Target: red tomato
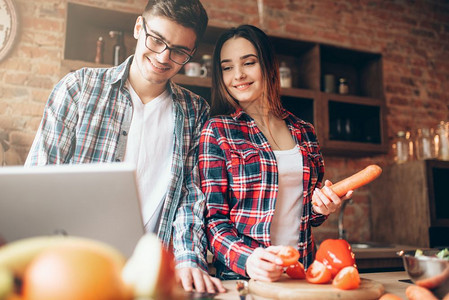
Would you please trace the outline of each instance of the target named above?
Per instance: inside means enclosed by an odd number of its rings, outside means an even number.
[[[331,279],[331,273],[329,269],[327,269],[325,265],[316,259],[309,267],[307,270],[306,275],[306,280],[311,283],[318,284],[328,283]]]
[[[317,251],[315,259],[325,264],[327,268],[331,271],[332,277],[333,279],[339,271],[346,266],[350,266],[357,267],[355,261],[355,256],[353,252],[351,247],[347,241],[342,239],[327,239],[321,243]]]
[[[283,262],[283,266],[286,267],[296,263],[298,260],[300,255],[299,254],[298,250],[294,248],[291,246],[283,246],[282,248],[277,255],[281,258]]]
[[[347,266],[340,270],[337,274],[333,280],[332,285],[337,288],[339,289],[348,290],[356,289],[360,286],[360,282],[361,282],[359,274],[357,268],[356,268],[352,266]]]
[[[287,267],[286,272],[288,276],[294,279],[304,279],[306,276],[305,270],[303,264],[298,261],[294,264]]]

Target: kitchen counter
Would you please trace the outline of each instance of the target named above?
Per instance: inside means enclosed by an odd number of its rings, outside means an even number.
[[[409,278],[405,271],[399,271],[397,272],[390,272],[368,273],[361,274],[360,277],[368,279],[373,280],[382,284],[385,289],[385,293],[391,293],[396,295],[404,299],[408,299],[405,295],[405,291],[408,286],[410,286],[410,283],[399,281],[400,280],[405,280],[409,279]],[[224,286],[229,291],[226,293],[217,295],[214,299],[223,300],[238,300],[239,298],[238,292],[236,290],[236,281],[232,280],[230,281],[223,281]],[[263,297],[251,295],[252,296],[245,299],[249,300],[253,299],[256,300],[262,300],[269,299]]]
[[[420,247],[413,246],[401,245],[393,245],[390,247],[360,248],[353,248],[358,268],[361,273],[370,272],[379,272],[400,271],[404,271],[402,260],[402,258],[396,253],[402,250],[406,251],[411,250],[415,250]],[[420,249],[426,249],[425,247]]]

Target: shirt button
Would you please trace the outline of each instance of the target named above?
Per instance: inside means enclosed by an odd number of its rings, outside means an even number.
[[[127,134],[127,131],[122,131],[122,134],[125,136],[127,136],[128,132]]]

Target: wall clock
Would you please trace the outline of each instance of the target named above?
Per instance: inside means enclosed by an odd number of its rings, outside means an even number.
[[[17,39],[18,27],[18,19],[17,10],[13,0],[0,0],[0,62],[7,56],[14,45],[15,40]]]

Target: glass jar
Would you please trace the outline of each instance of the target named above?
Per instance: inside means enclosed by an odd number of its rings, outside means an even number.
[[[397,131],[396,139],[394,144],[393,147],[395,151],[395,160],[397,164],[403,163],[409,160],[409,142],[406,137],[406,133],[403,131],[399,131],[398,133]]]
[[[449,160],[449,122],[447,122],[441,121],[438,125],[436,132],[435,141],[437,145],[436,144],[437,152],[437,158],[441,160]]]
[[[415,143],[416,147],[416,158],[419,160],[423,160],[428,159],[435,158],[434,143],[434,139],[431,135],[431,130],[428,128],[422,128],[417,130],[417,135]]]
[[[346,78],[339,78],[338,90],[339,94],[347,94],[349,93],[349,89],[348,82]]]
[[[411,131],[407,130],[405,133],[405,137],[408,144],[408,160],[411,161],[415,160],[415,156],[416,156],[415,152],[416,152],[414,144],[414,138],[412,135]]]
[[[212,75],[212,56],[208,54],[204,54],[202,57],[202,67],[204,67],[205,71],[205,77],[211,77]]]
[[[292,82],[291,71],[289,67],[288,68],[285,62],[281,62],[281,65],[279,69],[280,75],[280,84],[282,88],[291,88],[292,86]]]

